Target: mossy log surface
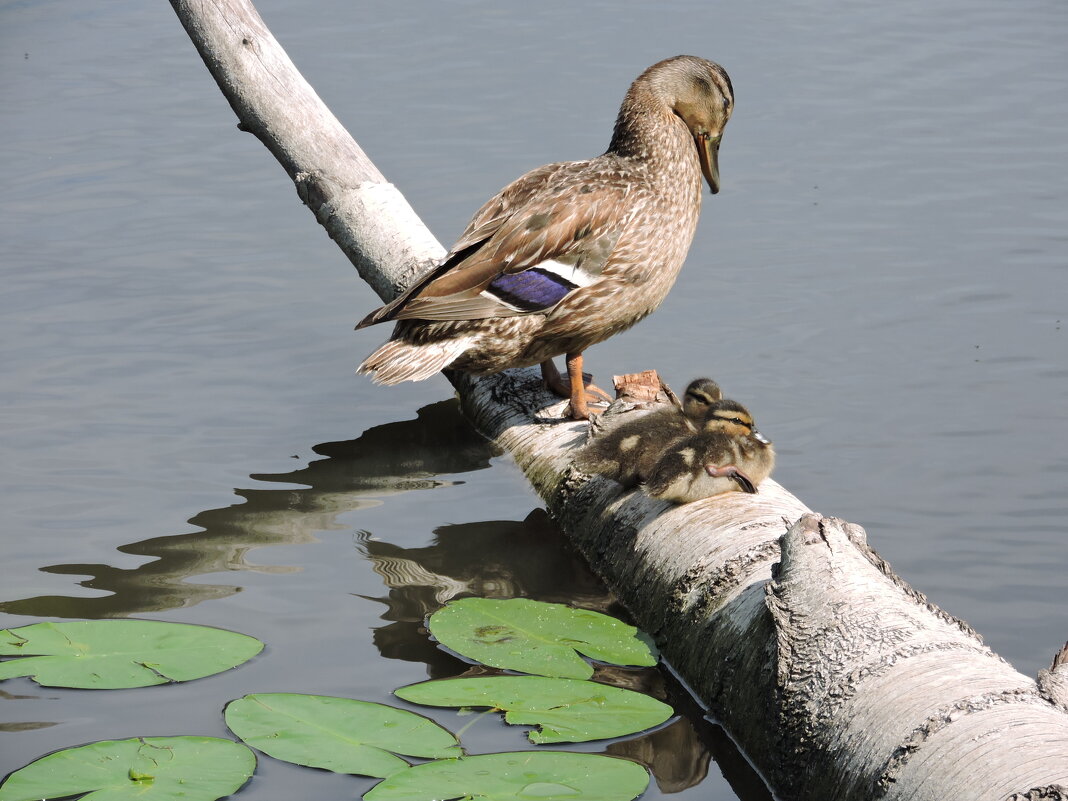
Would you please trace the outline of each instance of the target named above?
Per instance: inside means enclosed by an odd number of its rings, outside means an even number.
[[[586,423],[560,422],[564,404],[545,394],[534,370],[519,370],[484,379],[451,376],[470,419],[512,455],[556,519],[646,630],[653,634],[673,667],[728,730],[782,799],[940,801],[947,799],[1065,799],[1068,795],[1068,659],[1064,651],[1036,683],[989,650],[968,626],[932,606],[868,547],[860,527],[814,514],[775,481],[766,481],[756,496],[737,493],[675,507],[572,469],[571,453],[585,438]],[[390,298],[444,251],[398,192],[380,174],[300,75],[246,0],[170,0],[176,12],[241,123],[267,146],[293,180],[299,196],[380,296]]]

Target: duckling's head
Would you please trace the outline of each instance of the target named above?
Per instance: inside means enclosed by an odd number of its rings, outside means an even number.
[[[680,55],[660,62],[648,68],[635,82],[635,86],[646,84],[659,101],[686,124],[694,140],[702,173],[713,195],[718,193],[720,186],[718,152],[723,130],[732,113],[734,102],[733,91],[729,77],[720,65],[699,57]]]
[[[752,417],[746,408],[735,400],[723,399],[715,402],[710,407],[705,420],[703,431],[719,431],[731,437],[750,437],[766,445],[771,443],[757,431]]]
[[[682,400],[682,407],[684,415],[692,420],[703,421],[714,403],[722,398],[722,393],[718,384],[710,378],[699,378],[692,381],[687,387]]]

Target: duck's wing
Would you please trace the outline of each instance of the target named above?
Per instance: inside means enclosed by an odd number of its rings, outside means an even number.
[[[407,289],[390,302],[370,313],[356,326],[357,330],[378,323],[395,319],[396,311],[405,306],[412,297],[419,294],[430,283],[457,267],[489,240],[515,211],[543,189],[552,177],[571,164],[564,162],[546,165],[529,172],[507,186],[482,206],[475,214],[443,260],[418,277]]]
[[[491,237],[511,215],[531,201],[532,198],[543,192],[554,177],[561,173],[566,173],[574,164],[570,162],[560,162],[546,165],[529,172],[502,189],[499,193],[484,204],[474,215],[445,258],[446,263],[453,256],[483,243]]]
[[[571,292],[598,280],[626,223],[625,188],[608,182],[582,181],[582,170],[566,170],[582,163],[559,165],[546,174],[536,170],[533,186],[522,179],[480,209],[445,261],[422,278],[401,297],[369,316],[360,326],[388,320],[467,320],[514,316],[549,311]]]

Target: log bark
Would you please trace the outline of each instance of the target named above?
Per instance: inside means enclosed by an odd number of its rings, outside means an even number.
[[[669,663],[736,740],[782,799],[883,799],[925,801],[948,799],[1063,799],[1068,797],[1068,659],[1063,652],[1039,681],[1024,676],[987,648],[971,628],[930,604],[868,546],[861,527],[814,514],[775,481],[765,481],[757,495],[735,493],[679,507],[659,502],[599,477],[584,476],[571,466],[571,454],[586,437],[586,423],[560,422],[564,404],[543,393],[535,370],[517,370],[482,379],[450,375],[471,420],[513,456],[549,510],[646,631],[654,635]],[[241,123],[264,143],[294,181],[300,197],[381,298],[389,299],[444,251],[396,189],[382,176],[299,74],[249,2],[242,0],[171,0],[172,5]]]

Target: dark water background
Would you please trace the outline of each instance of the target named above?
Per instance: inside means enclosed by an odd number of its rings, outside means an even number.
[[[683,51],[719,60],[732,74],[738,105],[721,150],[723,193],[709,199],[685,270],[661,311],[635,329],[589,351],[589,367],[602,377],[656,366],[676,387],[707,373],[749,406],[781,454],[776,477],[816,510],[854,520],[907,580],[974,627],[1021,671],[1033,675],[1068,637],[1068,188],[1068,7],[1061,0],[789,4],[777,8],[708,2],[313,4],[261,0],[260,11],[306,77],[445,244],[486,196],[534,165],[601,152],[627,83],[650,63]],[[388,701],[391,687],[458,670],[417,632],[421,614],[455,589],[613,607],[546,520],[520,473],[463,425],[443,378],[393,389],[374,388],[351,370],[387,333],[350,329],[377,301],[296,198],[288,179],[254,137],[236,131],[234,118],[166,2],[0,2],[0,235],[3,246],[0,312],[1,628],[63,617],[137,616],[231,627],[267,641],[266,653],[241,670],[188,685],[105,693],[43,689],[22,678],[0,686],[0,775],[58,748],[110,737],[187,733],[222,734],[221,705],[249,691],[292,690]],[[657,756],[666,791],[697,781],[710,749],[724,766],[677,798],[761,798],[715,729],[698,737],[686,720],[640,746]],[[354,797],[371,783],[265,760],[243,798],[259,799]],[[522,735],[486,718],[464,738],[472,752],[522,747]],[[392,558],[421,568],[427,587],[387,587],[379,569]]]

